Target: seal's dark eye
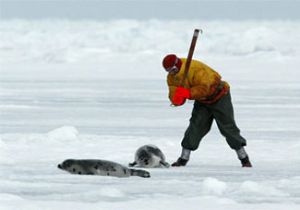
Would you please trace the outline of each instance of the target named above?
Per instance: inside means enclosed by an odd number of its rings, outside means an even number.
[[[73,172],[77,171],[75,170],[77,169],[73,168]]]

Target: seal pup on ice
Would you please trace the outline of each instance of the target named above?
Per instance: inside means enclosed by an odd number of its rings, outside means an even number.
[[[87,175],[98,175],[105,176],[124,177],[137,176],[145,178],[149,178],[150,177],[150,173],[144,170],[140,170],[130,169],[118,163],[113,162],[111,161],[95,159],[67,159],[60,164],[59,163],[58,168],[66,171],[72,174]]]
[[[135,155],[135,159],[133,163],[129,163],[130,168],[131,167],[135,166],[147,168],[161,167],[165,167],[167,168],[171,165],[165,161],[165,157],[161,150],[157,147],[153,145],[145,145],[137,149]]]

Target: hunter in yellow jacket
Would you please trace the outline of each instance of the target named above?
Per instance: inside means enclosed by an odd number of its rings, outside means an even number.
[[[184,81],[184,87],[190,89],[190,93],[191,95],[189,99],[196,100],[205,103],[212,103],[216,101],[224,95],[229,91],[229,84],[221,80],[221,76],[215,71],[211,68],[205,64],[201,62],[196,60],[192,60],[187,77]],[[184,76],[184,71],[186,62],[186,58],[182,58],[177,62],[181,64],[180,71],[175,74],[171,74],[173,73],[168,74],[167,80],[169,88],[169,97],[172,103],[174,97],[176,88],[180,86],[183,80]]]
[[[201,140],[210,130],[213,120],[215,120],[221,133],[225,138],[230,147],[236,151],[237,155],[241,162],[243,167],[252,167],[249,157],[245,150],[246,140],[240,135],[240,131],[235,122],[234,117],[229,84],[221,79],[221,76],[213,69],[200,61],[192,60],[187,76],[184,71],[186,63],[186,58],[179,58],[173,54],[168,54],[163,60],[163,67],[168,72],[167,81],[169,89],[169,98],[173,105],[180,106],[184,104],[187,99],[191,100],[195,100],[190,123],[186,131],[183,139],[181,143],[182,149],[181,155],[176,162],[173,163],[172,166],[185,166],[190,157],[190,153],[198,148]]]

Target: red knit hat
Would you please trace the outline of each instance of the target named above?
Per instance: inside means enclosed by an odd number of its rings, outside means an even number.
[[[180,59],[174,54],[168,54],[168,55],[164,57],[162,64],[166,71],[167,70],[175,66],[179,69],[180,69],[182,63]]]

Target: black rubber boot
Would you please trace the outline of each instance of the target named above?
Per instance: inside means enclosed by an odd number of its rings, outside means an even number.
[[[177,158],[179,159],[170,166],[175,167],[185,166],[187,164],[188,160],[180,158]]]
[[[246,158],[240,159],[242,166],[243,167],[252,167],[252,165],[250,161],[248,156],[244,157]]]

